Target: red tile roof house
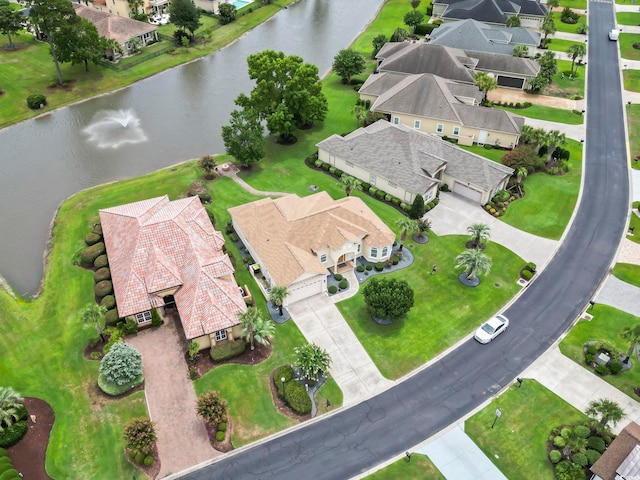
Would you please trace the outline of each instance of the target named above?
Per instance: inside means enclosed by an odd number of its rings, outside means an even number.
[[[634,422],[630,422],[621,432],[591,468],[592,475],[591,480],[627,480],[640,479],[640,425]]]
[[[100,210],[100,217],[112,278],[119,316],[134,318],[140,326],[150,324],[152,308],[163,316],[166,308],[175,303],[187,340],[198,342],[202,350],[222,341],[238,339],[241,335],[238,315],[248,309],[234,277],[234,269],[227,254],[222,251],[224,240],[222,234],[215,230],[198,196],[171,201],[165,196]]]

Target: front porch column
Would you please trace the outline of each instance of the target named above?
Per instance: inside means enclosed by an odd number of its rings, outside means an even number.
[[[227,328],[226,330],[229,341],[233,342],[235,339],[234,337],[232,328]]]
[[[215,336],[215,333],[209,335],[211,343],[211,347],[213,347],[217,344]]]

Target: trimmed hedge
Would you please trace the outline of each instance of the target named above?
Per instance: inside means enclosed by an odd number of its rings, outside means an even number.
[[[120,319],[120,318],[116,309],[111,309],[106,312],[104,317],[106,326],[113,326],[117,324]]]
[[[335,294],[337,292],[338,288],[336,285],[332,285],[328,287],[328,293],[331,294]]]
[[[104,242],[99,242],[83,250],[80,257],[81,263],[82,265],[89,266],[93,265],[95,260],[101,255],[105,254],[106,252],[105,246]]]
[[[99,255],[94,261],[93,264],[94,268],[98,269],[109,266],[108,265],[108,258],[106,254],[101,254],[103,255]]]
[[[384,263],[382,262],[377,262],[375,265],[375,269],[377,272],[381,272],[384,268]]]
[[[241,340],[229,341],[229,342],[211,347],[210,356],[213,361],[222,361],[239,355],[245,352],[246,344],[244,340],[240,339]]]
[[[106,381],[103,374],[99,374],[98,379],[98,385],[102,391],[108,395],[112,396],[116,396],[121,395],[140,385],[144,382],[144,376],[145,375],[141,374],[133,381],[124,385],[119,385]]]
[[[590,428],[584,425],[579,425],[574,428],[577,435],[581,438],[587,438],[590,436],[591,432]]]
[[[342,290],[347,289],[348,287],[348,281],[346,279],[342,279],[339,284],[339,288]]]
[[[113,293],[113,283],[109,280],[102,280],[95,285],[94,290],[96,297],[103,297],[112,293]]]
[[[225,432],[221,431],[217,431],[216,434],[216,440],[217,442],[221,442],[225,440],[226,434]]]
[[[581,453],[575,453],[572,458],[573,462],[582,467],[586,467],[588,463],[588,460],[585,454]]]
[[[554,464],[558,463],[562,458],[562,453],[558,450],[551,450],[549,454],[549,460]]]
[[[11,446],[15,444],[24,437],[27,432],[28,428],[25,415],[25,418],[15,423],[10,427],[5,429],[0,435],[0,447],[6,448]],[[26,412],[26,408],[24,411]]]
[[[218,424],[217,431],[220,432],[226,432],[227,430],[227,424],[226,422],[222,422]]]
[[[527,281],[531,280],[533,274],[531,271],[527,270],[522,270],[521,273],[520,277]]]
[[[116,304],[114,295],[106,295],[102,300],[100,304],[100,305],[105,307],[107,310],[111,310],[115,308]]]
[[[111,280],[111,278],[110,269],[107,267],[103,267],[99,269],[94,273],[94,282],[98,283],[104,280]]]
[[[153,456],[149,455],[148,455],[144,458],[143,462],[144,466],[148,466],[146,467],[153,465],[154,461],[154,460]]]
[[[100,223],[95,223],[92,228],[92,232],[100,235],[101,237],[103,234],[102,228]]]
[[[101,241],[102,240],[102,236],[96,233],[91,233],[87,235],[86,235],[84,239],[84,240],[87,245],[87,246],[91,246]]]
[[[598,451],[589,449],[585,452],[588,461],[588,465],[592,465],[599,459],[601,455]]]
[[[274,384],[278,389],[279,395],[282,395],[281,388],[281,378],[284,377],[286,382],[290,381],[293,377],[293,369],[291,365],[284,365],[279,367],[274,371],[273,378]]]
[[[297,413],[304,415],[310,413],[312,408],[311,400],[307,392],[305,387],[295,380],[292,380],[285,383],[286,389],[287,402],[289,407]]]
[[[335,274],[334,277],[335,280],[339,281],[343,279],[343,276],[342,275],[338,273],[339,274]]]
[[[603,438],[597,436],[593,436],[588,438],[587,443],[588,448],[596,451],[600,453],[604,452],[606,448],[605,442]]]
[[[361,272],[360,273],[364,272],[365,268],[364,265],[360,264],[356,267],[357,272]]]
[[[32,94],[27,97],[26,101],[29,108],[33,110],[39,109],[48,104],[45,96],[41,94]]]

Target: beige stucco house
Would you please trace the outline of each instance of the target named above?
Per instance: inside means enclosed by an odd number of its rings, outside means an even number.
[[[269,286],[286,286],[289,292],[285,300],[285,306],[314,295],[327,293],[327,277],[328,273],[353,269],[358,258],[363,257],[372,262],[381,262],[390,258],[396,235],[373,212],[360,198],[350,197],[334,200],[324,191],[304,197],[289,195],[275,199],[266,198],[229,209],[234,229],[259,267]]]
[[[371,111],[383,113],[391,123],[404,125],[417,130],[457,139],[460,145],[485,144],[496,145],[513,149],[518,143],[524,118],[506,111],[480,106],[484,94],[474,85],[462,84],[430,74],[418,74],[408,75],[391,72],[384,72],[370,76],[359,90],[360,98],[371,103]]]
[[[427,202],[434,199],[440,186],[445,183],[452,191],[480,204],[484,204],[492,198],[497,191],[505,188],[513,169],[466,151],[436,135],[424,133],[401,124],[394,125],[383,119],[365,128],[361,128],[345,136],[334,135],[317,144],[319,159],[336,167],[345,173],[372,185],[408,203],[412,203],[418,194]]]
[[[120,17],[131,18],[133,13],[145,13],[151,15],[168,13],[169,0],[143,0],[143,6],[141,7],[139,12],[132,12],[128,0],[92,0],[94,7],[100,10],[106,11]]]
[[[238,315],[247,309],[243,296],[234,278],[234,269],[227,254],[223,252],[224,239],[221,233],[215,230],[206,212],[197,196],[171,201],[165,196],[100,210],[100,216],[119,317],[134,319],[141,327],[151,323],[153,309],[163,317],[167,309],[177,309],[187,340],[197,342],[202,349],[230,340],[241,338],[241,329]]]

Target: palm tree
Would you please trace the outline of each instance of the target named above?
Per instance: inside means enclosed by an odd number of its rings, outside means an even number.
[[[630,342],[630,346],[627,352],[627,355],[624,361],[625,364],[628,363],[636,348],[637,344],[640,340],[640,324],[630,327],[625,327],[620,335],[623,339]]]
[[[586,53],[586,46],[581,43],[575,43],[568,48],[566,52],[572,59],[571,72],[573,75],[576,60],[578,59],[582,60],[582,59]]]
[[[18,393],[9,387],[0,387],[0,433],[5,431],[5,429],[10,428],[12,425],[20,420],[20,411],[23,406],[23,397]]]
[[[540,148],[540,147],[543,142],[544,137],[546,133],[543,129],[539,128],[534,128],[528,125],[523,125],[521,129],[521,133],[520,138],[521,143],[533,145],[535,146],[536,154]]]
[[[91,302],[86,304],[81,314],[81,320],[86,324],[90,323],[94,325],[98,334],[103,342],[105,340],[103,335],[103,331],[105,327],[105,315],[108,309],[104,306]]]
[[[416,227],[419,234],[421,238],[425,236],[427,233],[431,231],[431,226],[432,224],[430,220],[425,218],[426,219],[419,219],[416,221],[417,223]]]
[[[344,187],[346,196],[350,196],[351,192],[354,190],[362,190],[362,181],[354,177],[349,175],[343,174],[341,177],[341,183]]]
[[[518,45],[514,47],[513,54],[514,57],[528,57],[529,55],[529,48],[525,45]]]
[[[566,144],[566,138],[564,134],[557,130],[553,130],[548,132],[544,135],[543,144],[547,145],[547,149],[548,147],[546,162],[548,166],[551,162],[552,156],[558,146]]]
[[[563,432],[567,432],[563,436],[566,441],[566,447],[569,451],[566,456],[571,452],[576,453],[582,453],[586,450],[587,444],[587,439],[580,436],[575,428],[571,428]]]
[[[480,275],[485,275],[490,272],[491,264],[491,258],[479,250],[472,249],[470,250],[466,250],[456,257],[456,264],[454,268],[464,270],[467,280],[474,282]]]
[[[515,15],[508,17],[505,23],[505,26],[509,28],[515,27],[519,27],[521,26],[521,22],[519,17]]]
[[[602,399],[596,400],[590,402],[588,407],[585,412],[589,416],[598,421],[597,428],[600,431],[609,429],[609,424],[612,423],[614,427],[626,414],[616,402],[606,399]]]
[[[521,167],[516,168],[515,172],[516,187],[518,191],[519,196],[522,197],[522,184],[523,180],[527,177],[528,173],[528,169],[523,166],[519,166]]]
[[[269,299],[274,305],[278,306],[279,311],[279,315],[282,316],[283,314],[283,304],[285,299],[289,293],[287,287],[281,286],[275,286],[271,287],[271,291],[269,295]]]
[[[490,235],[490,229],[488,225],[479,223],[469,225],[471,226],[467,227],[467,231],[470,237],[470,242],[474,249],[480,249],[483,245],[483,243],[489,239]]]
[[[547,39],[549,35],[555,34],[557,30],[554,20],[552,12],[549,12],[545,17],[541,26],[540,29],[544,36],[541,42],[541,46],[545,47],[548,43]]]
[[[242,336],[249,341],[251,350],[254,350],[254,341],[262,345],[266,345],[270,343],[270,340],[273,336],[275,332],[275,325],[271,319],[265,319],[255,307],[249,307],[246,312],[240,313],[239,318],[241,322],[242,330]]]
[[[483,103],[485,103],[487,99],[487,95],[489,91],[495,89],[498,85],[496,79],[485,72],[479,71],[474,76],[477,87],[482,91],[483,95]]]
[[[404,216],[396,220],[395,224],[400,230],[401,233],[400,238],[400,244],[399,251],[403,250],[404,243],[406,240],[408,233],[416,230],[417,226],[416,221]]]

